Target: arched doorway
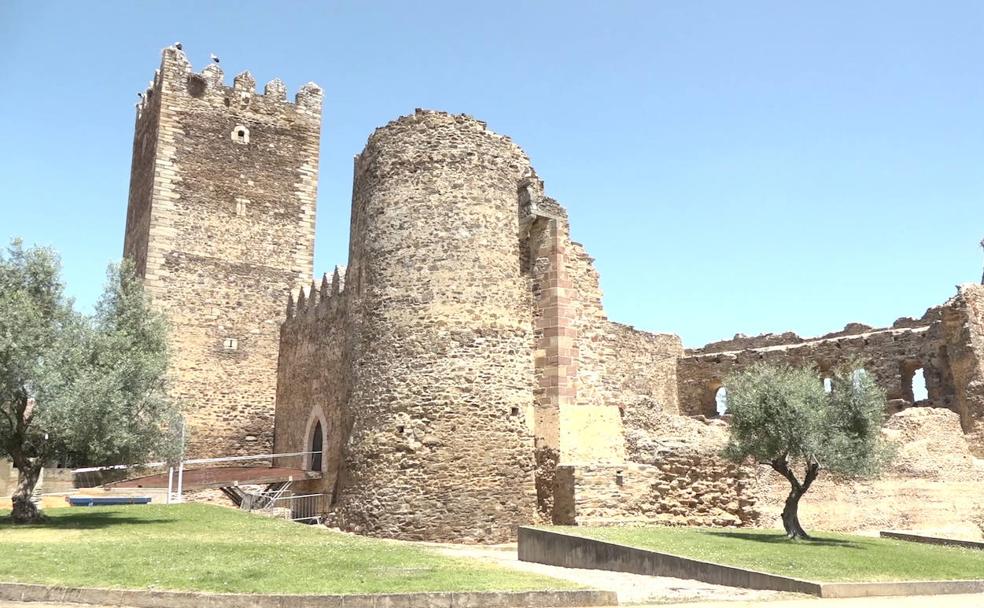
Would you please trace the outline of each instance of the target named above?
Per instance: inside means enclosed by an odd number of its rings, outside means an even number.
[[[323,431],[320,419],[315,425],[314,429],[311,436],[309,451],[311,452],[309,470],[318,472],[322,471],[323,453]]]

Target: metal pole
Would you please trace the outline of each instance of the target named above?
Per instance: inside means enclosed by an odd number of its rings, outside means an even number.
[[[179,503],[183,502],[183,498],[182,494],[183,490],[183,480],[184,464],[183,460],[179,462],[178,476],[177,487],[177,493],[175,501]]]
[[[168,474],[168,483],[166,499],[166,504],[171,504],[172,492],[173,487],[174,467],[170,466]]]

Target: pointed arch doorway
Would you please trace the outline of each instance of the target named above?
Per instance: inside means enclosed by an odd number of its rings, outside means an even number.
[[[318,472],[322,471],[323,453],[323,439],[324,435],[321,421],[318,420],[310,437],[309,450],[311,452],[309,470]]]

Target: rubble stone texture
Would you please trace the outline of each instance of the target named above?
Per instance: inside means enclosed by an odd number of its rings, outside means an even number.
[[[856,360],[888,393],[893,414],[884,431],[900,443],[900,456],[886,480],[852,484],[821,476],[803,507],[804,523],[821,513],[824,526],[845,529],[912,523],[966,525],[980,514],[980,467],[984,436],[984,286],[963,285],[955,297],[917,319],[901,319],[887,329],[850,323],[844,330],[808,340],[788,333],[728,340],[685,351],[677,335],[645,332],[607,319],[594,260],[573,238],[566,210],[549,197],[522,149],[472,117],[420,110],[377,129],[355,161],[348,262],[314,283],[311,268],[322,94],[309,84],[289,104],[283,83],[272,81],[259,96],[246,72],[227,88],[217,64],[195,74],[180,50],[170,47],[138,110],[125,248],[173,325],[172,392],[189,410],[192,454],[254,453],[323,450],[323,457],[281,457],[276,465],[320,469],[323,475],[306,489],[331,493],[330,523],[359,533],[419,540],[497,542],[513,538],[518,525],[534,523],[629,523],[717,526],[775,525],[786,482],[762,467],[732,465],[719,456],[727,434],[727,417],[718,417],[715,397],[728,375],[762,360],[814,366],[818,383],[835,367]],[[921,368],[929,398],[916,404],[911,381]],[[931,518],[921,506],[951,501],[958,508]]]
[[[196,74],[182,51],[172,46],[164,50],[161,64],[137,109],[124,254],[133,260],[155,303],[165,310],[172,325],[170,391],[186,411],[189,454],[196,456],[267,453],[272,446],[278,336],[288,292],[311,281],[322,93],[313,83],[303,87],[292,104],[287,101],[283,83],[273,80],[260,95],[248,71],[235,77],[233,87],[225,86],[217,63]]]

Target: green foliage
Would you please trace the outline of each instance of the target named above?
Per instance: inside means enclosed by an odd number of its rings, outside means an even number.
[[[19,241],[14,241],[5,256],[0,253],[0,456],[11,456],[19,468],[58,459],[79,464],[103,464],[138,461],[152,454],[166,456],[175,449],[168,429],[178,415],[174,405],[165,397],[166,343],[167,328],[163,316],[151,310],[141,284],[128,264],[110,267],[106,288],[93,316],[87,317],[74,311],[72,302],[64,296],[57,254],[46,248],[24,249]]]
[[[5,581],[71,586],[251,593],[306,594],[559,589],[576,588],[575,584],[480,561],[444,556],[435,549],[416,544],[368,538],[280,520],[270,519],[227,508],[194,504],[50,509],[46,526],[13,527],[0,522],[3,549],[0,553],[0,570]]]
[[[815,369],[759,364],[743,372],[727,378],[728,411],[731,415],[730,437],[724,453],[731,461],[740,462],[750,458],[757,462],[796,461],[816,464],[819,468],[843,476],[869,476],[879,473],[892,453],[880,432],[884,417],[885,395],[870,376],[854,364],[834,370],[831,380],[831,392],[827,393]]]

